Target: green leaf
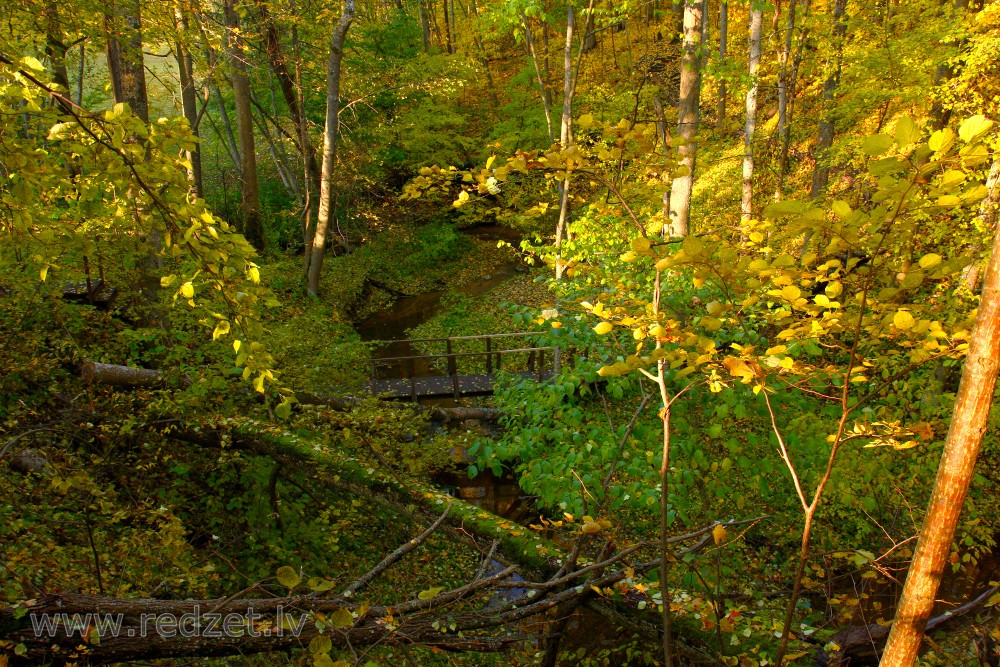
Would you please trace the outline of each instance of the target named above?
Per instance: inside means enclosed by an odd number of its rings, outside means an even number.
[[[288,419],[291,413],[291,402],[286,400],[285,400],[275,407],[275,415],[279,418],[283,420]]]
[[[308,647],[311,654],[328,654],[331,649],[332,651],[332,642],[330,638],[324,635],[317,635],[310,641]]]
[[[769,205],[763,210],[764,217],[772,218],[783,217],[799,214],[805,210],[806,206],[803,202],[792,200],[784,200],[786,201],[776,202]]]
[[[293,589],[301,583],[301,578],[296,571],[296,570],[289,566],[282,566],[277,571],[277,581],[289,589]]]
[[[418,599],[423,600],[430,600],[434,598],[443,591],[443,587],[432,587],[432,588],[422,591],[418,595]]]
[[[26,56],[21,58],[20,64],[26,68],[32,70],[39,72],[43,72],[45,68],[40,61],[36,58],[32,56]]]
[[[959,135],[961,139],[967,143],[970,143],[984,134],[993,126],[993,122],[982,115],[975,115],[963,121],[959,128]]]
[[[904,117],[898,120],[895,129],[895,137],[897,145],[902,148],[910,144],[915,143],[920,139],[921,132],[915,121],[909,117]]]
[[[842,219],[845,218],[851,214],[852,210],[848,203],[841,200],[835,200],[832,204],[832,209],[835,214]]]
[[[862,151],[867,155],[874,157],[880,156],[887,152],[893,145],[893,138],[882,134],[866,136],[861,143]]]
[[[344,608],[340,608],[333,613],[329,618],[331,626],[336,629],[340,629],[352,626],[354,623],[354,617],[350,610]]]

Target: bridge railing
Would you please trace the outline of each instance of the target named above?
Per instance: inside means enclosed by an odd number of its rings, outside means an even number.
[[[525,371],[543,380],[551,367],[551,374],[558,374],[560,366],[560,351],[558,346],[499,347],[494,343],[506,339],[524,338],[540,335],[536,332],[509,333],[384,341],[388,343],[417,343],[444,344],[444,352],[424,354],[373,358],[371,362],[371,384],[373,394],[380,379],[380,370],[389,367],[401,368],[404,375],[403,380],[409,380],[411,396],[415,399],[417,395],[418,366],[425,364],[432,368],[436,362],[446,362],[446,377],[450,378],[455,398],[461,396],[459,361],[463,360],[478,359],[483,361],[472,375],[481,375],[484,369],[486,376],[493,376],[496,371],[504,370],[504,357],[526,356]],[[455,344],[470,341],[483,341],[483,349],[476,351],[455,351]],[[516,372],[513,360],[508,360],[506,369]]]

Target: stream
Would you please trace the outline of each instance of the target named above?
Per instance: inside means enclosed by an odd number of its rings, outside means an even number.
[[[523,493],[512,475],[496,476],[488,468],[470,479],[465,471],[465,459],[460,459],[454,471],[436,474],[431,482],[457,498],[504,518],[525,525],[537,519],[538,512],[531,497]],[[449,291],[443,289],[397,299],[390,308],[355,323],[355,328],[364,341],[388,341],[372,349],[373,357],[403,357],[418,353],[407,340],[409,330],[429,320],[441,311],[443,296]],[[618,646],[630,637],[628,629],[614,626],[591,610],[577,609],[571,614],[563,634],[562,651],[584,648],[591,652]],[[524,270],[522,263],[510,262],[457,289],[460,293],[475,297],[485,295]],[[491,241],[503,240],[516,244],[521,236],[514,230],[496,225],[487,225],[467,229],[462,232],[476,239]],[[440,398],[420,398],[420,405],[448,407],[461,405],[469,399]],[[405,368],[400,364],[380,367],[380,377],[391,378],[405,377]],[[419,359],[415,367],[417,377],[433,376],[440,373]],[[453,427],[487,433],[479,422],[469,421]],[[544,632],[548,621],[541,619],[530,624],[529,630]],[[523,593],[524,589],[513,588],[498,596],[513,598]],[[491,570],[498,572],[505,566],[494,559]],[[513,581],[524,580],[515,574]]]
[[[409,330],[429,320],[441,311],[442,299],[449,290],[441,289],[397,299],[389,309],[374,314],[356,323],[355,328],[364,341],[388,341],[375,347],[372,352],[373,356],[386,357],[403,357],[418,353],[406,339]],[[437,475],[433,481],[438,486],[464,501],[508,519],[517,521],[526,519],[534,513],[534,507],[524,496],[513,477],[496,478],[488,469],[470,480],[462,469],[454,472]],[[471,297],[478,297],[489,293],[524,270],[522,263],[511,261],[474,281],[460,287],[455,291]],[[461,230],[465,234],[475,239],[489,241],[505,241],[515,244],[520,241],[520,234],[515,230],[497,225],[484,225]],[[461,405],[464,399],[444,398],[420,398],[420,405],[450,407]],[[403,363],[380,367],[380,378],[405,378]],[[416,375],[420,378],[439,374],[422,359],[416,362]],[[462,429],[477,430],[482,428],[477,422],[460,424]]]

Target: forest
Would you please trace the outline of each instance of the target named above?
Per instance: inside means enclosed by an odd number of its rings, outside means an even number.
[[[7,0],[0,10],[0,665],[465,666],[1000,666],[1000,410],[993,410],[1000,350],[1000,1],[976,0]]]

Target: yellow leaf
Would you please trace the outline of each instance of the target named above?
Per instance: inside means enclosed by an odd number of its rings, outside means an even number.
[[[942,257],[935,253],[930,253],[923,256],[918,262],[920,267],[925,270],[933,268],[942,263]]]
[[[898,310],[893,317],[893,324],[897,329],[906,330],[913,328],[916,322],[913,316],[908,311],[902,310]]]
[[[189,281],[182,284],[180,288],[180,294],[185,298],[190,299],[194,297],[195,291],[192,283],[193,282]]]
[[[432,587],[432,588],[422,591],[418,595],[418,599],[423,600],[430,600],[436,597],[443,589],[443,587]]]
[[[712,534],[714,541],[716,545],[722,544],[725,540],[727,536],[727,532],[725,528],[722,524],[718,524],[712,529]]]
[[[230,323],[226,320],[221,320],[216,326],[213,332],[213,340],[217,340],[221,336],[227,334],[230,330]]]
[[[606,321],[602,321],[594,327],[594,331],[599,335],[604,335],[612,331],[613,327],[611,323]]]
[[[765,238],[763,234],[759,232],[755,231],[749,234],[748,236],[751,241],[755,243],[761,243]]]
[[[794,301],[801,296],[801,290],[797,287],[793,285],[788,285],[781,289],[781,294],[784,299],[788,301]]]

